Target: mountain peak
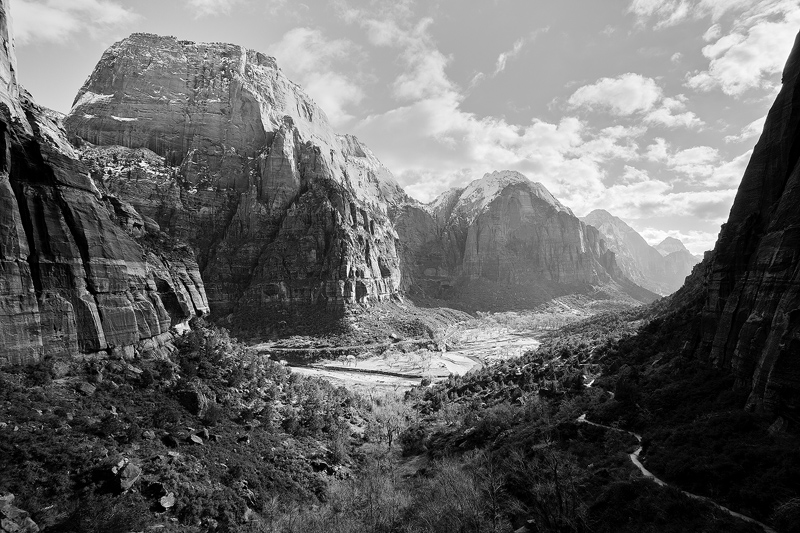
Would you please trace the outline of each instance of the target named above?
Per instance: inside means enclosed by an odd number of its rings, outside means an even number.
[[[538,198],[544,201],[558,211],[562,211],[572,215],[572,211],[552,195],[542,183],[530,181],[525,175],[513,170],[503,170],[484,174],[482,178],[472,181],[463,191],[460,196],[459,204],[465,207],[467,211],[477,214],[485,209],[493,200],[502,195],[506,188],[515,185],[523,185]]]
[[[679,239],[672,237],[667,237],[657,245],[653,247],[660,252],[663,256],[669,255],[671,253],[679,251],[684,251],[688,252],[688,250],[683,243]]]

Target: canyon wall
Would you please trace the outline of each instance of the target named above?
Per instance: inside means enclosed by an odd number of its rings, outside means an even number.
[[[196,251],[211,307],[217,316],[237,314],[272,316],[270,311],[321,304],[332,311],[354,303],[369,303],[391,298],[399,293],[401,276],[394,229],[388,218],[389,210],[406,199],[405,194],[371,152],[354,137],[334,134],[323,111],[296,85],[285,77],[272,57],[231,44],[202,44],[145,34],[135,34],[108,49],[78,95],[64,124],[102,184],[172,235],[188,241]]]
[[[755,148],[740,185],[728,220],[723,226],[714,249],[694,272],[682,290],[673,297],[671,308],[677,311],[686,306],[700,309],[698,335],[687,343],[687,348],[716,366],[733,370],[739,385],[751,391],[749,403],[752,407],[778,413],[800,423],[800,212],[796,209],[800,198],[800,99],[800,35],[783,72],[783,86],[767,117],[763,132]]]
[[[135,350],[152,350],[169,340],[171,328],[209,310],[198,268],[190,251],[170,249],[167,255],[156,246],[144,247],[137,242],[148,235],[142,217],[126,203],[101,193],[68,141],[56,115],[37,106],[16,81],[13,41],[9,32],[8,1],[0,0],[0,163],[0,364],[29,364],[46,357],[114,350],[122,355],[132,355]]]

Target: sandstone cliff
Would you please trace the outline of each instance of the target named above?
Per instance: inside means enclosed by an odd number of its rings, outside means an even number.
[[[16,82],[13,44],[8,31],[8,2],[0,0],[0,122],[0,365],[36,362],[44,357],[113,350],[130,355],[134,349],[151,350],[170,338],[169,329],[208,309],[202,282],[191,252],[172,251],[169,255],[159,253],[156,234],[150,233],[151,246],[144,247],[135,241],[148,235],[142,217],[127,204],[100,191],[71,147],[56,115],[37,106]]]
[[[461,189],[448,191],[427,206],[407,206],[395,220],[404,252],[404,272],[412,282],[412,288],[436,298],[467,301],[477,308],[490,309],[536,305],[557,296],[573,292],[587,292],[600,285],[615,285],[632,301],[651,301],[655,295],[635,285],[625,278],[596,229],[583,223],[540,184],[532,182],[516,171],[493,172]]]
[[[669,237],[655,247],[649,245],[641,235],[623,221],[604,210],[599,209],[591,212],[581,220],[598,229],[606,243],[607,247],[614,252],[617,263],[625,275],[636,283],[654,292],[664,295],[672,293],[681,287],[685,279],[699,261],[683,245],[679,240]]]
[[[750,405],[800,421],[800,267],[800,212],[796,209],[800,198],[800,97],[800,35],[783,72],[783,86],[769,113],[763,133],[755,148],[741,183],[728,220],[722,229],[715,247],[673,299],[672,308],[676,310],[687,306],[701,309],[698,335],[687,345],[687,349],[718,366],[733,369],[740,385],[751,389]]]
[[[365,303],[388,299],[400,291],[400,265],[395,247],[397,235],[388,218],[390,210],[407,199],[404,192],[369,150],[354,137],[334,134],[323,111],[297,86],[284,76],[273,58],[230,44],[202,44],[145,34],[135,34],[108,49],[78,95],[65,123],[72,139],[83,146],[84,155],[109,190],[123,198],[173,236],[189,241],[196,251],[212,310],[218,315],[245,312],[250,319],[265,321],[270,312],[322,303],[330,311],[351,303]]]

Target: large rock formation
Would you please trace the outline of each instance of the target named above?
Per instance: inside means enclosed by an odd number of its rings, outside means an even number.
[[[426,207],[408,205],[398,214],[396,224],[404,254],[404,275],[421,291],[438,298],[471,300],[475,307],[487,309],[535,305],[563,294],[589,291],[592,286],[615,285],[632,300],[651,301],[655,295],[636,286],[624,277],[597,230],[583,223],[540,184],[532,182],[518,172],[504,171],[488,174],[464,188],[448,191]]]
[[[756,146],[741,183],[728,220],[722,229],[715,247],[673,300],[673,309],[691,302],[702,309],[699,334],[690,349],[720,367],[733,369],[740,385],[751,389],[750,404],[800,421],[800,212],[797,208],[800,196],[800,97],[800,35],[783,73],[783,86],[768,115],[763,134]]]
[[[271,311],[321,304],[329,309],[387,299],[398,293],[401,279],[395,232],[387,216],[392,207],[406,199],[405,194],[371,152],[354,137],[334,135],[322,110],[297,86],[283,75],[273,58],[230,44],[202,44],[145,34],[135,34],[108,49],[78,95],[65,123],[73,140],[84,145],[84,156],[107,187],[172,235],[190,242],[197,252],[211,307],[215,314],[243,313],[255,321],[267,321]]]
[[[636,283],[654,292],[664,295],[672,293],[681,287],[685,279],[700,260],[691,254],[678,239],[668,237],[655,247],[649,245],[642,236],[622,220],[601,209],[597,209],[582,218],[584,222],[598,229],[606,243],[607,247],[614,252],[617,263],[624,274]]]
[[[110,350],[130,353],[134,344],[145,349],[163,341],[170,328],[197,314],[209,311],[198,269],[189,251],[172,251],[170,255],[161,255],[152,234],[153,245],[145,248],[135,241],[147,234],[142,217],[126,203],[101,193],[67,140],[56,115],[37,106],[16,82],[13,44],[8,29],[8,2],[0,0],[0,153],[0,365],[36,362],[44,357]]]

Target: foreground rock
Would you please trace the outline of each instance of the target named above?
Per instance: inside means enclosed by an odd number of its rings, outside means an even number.
[[[143,219],[130,205],[100,191],[68,142],[55,114],[37,106],[16,82],[13,45],[8,32],[8,3],[0,1],[0,35],[7,44],[0,53],[0,139],[3,148],[0,152],[0,281],[0,366],[11,363],[30,363],[49,356],[61,356],[102,351],[133,355],[133,346],[148,340],[152,349],[166,342],[171,327],[209,311],[204,289],[192,252],[171,250],[169,255],[161,254],[157,246],[142,247],[136,239],[145,235]]]

